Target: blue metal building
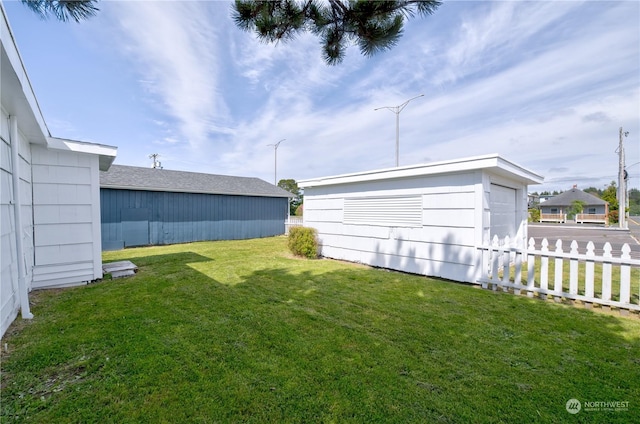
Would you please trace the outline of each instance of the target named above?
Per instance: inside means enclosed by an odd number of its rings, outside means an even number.
[[[288,210],[289,192],[257,178],[238,177],[116,165],[112,165],[109,171],[101,172],[100,181],[102,246],[103,250],[118,250],[126,247],[170,244],[209,240],[246,239],[272,236],[284,233]]]

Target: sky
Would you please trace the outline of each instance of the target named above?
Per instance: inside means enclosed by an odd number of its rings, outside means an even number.
[[[230,1],[101,1],[99,15],[80,24],[41,19],[16,0],[3,2],[33,89],[52,136],[119,147],[115,164],[151,167],[150,154],[158,154],[164,169],[261,178],[269,182],[282,179],[303,179],[395,167],[396,115],[388,109],[420,94],[400,112],[400,166],[496,153],[546,179],[543,185],[529,187],[529,191],[562,190],[591,187],[604,188],[618,176],[619,127],[629,132],[624,141],[630,188],[640,186],[640,1],[445,1],[434,15],[410,19],[397,46],[373,57],[363,57],[355,45],[349,48],[344,62],[334,67],[323,62],[318,38],[306,33],[286,43],[266,44],[233,25]]]

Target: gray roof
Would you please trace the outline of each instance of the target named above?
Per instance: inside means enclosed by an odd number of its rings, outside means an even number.
[[[118,165],[112,165],[109,170],[100,172],[100,188],[106,188],[136,190],[196,193],[255,196],[272,197],[292,197],[293,195],[287,191],[258,178],[220,175],[138,167]]]
[[[540,204],[542,206],[570,206],[575,201],[579,201],[584,202],[586,206],[593,205],[604,205],[609,203],[604,200],[576,188],[572,188],[572,189],[555,196]]]

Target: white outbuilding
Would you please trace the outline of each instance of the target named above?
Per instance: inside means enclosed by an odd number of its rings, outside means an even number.
[[[117,152],[116,147],[52,137],[45,123],[19,53],[3,7],[0,2],[0,232],[1,249],[0,264],[0,337],[20,311],[23,318],[31,318],[28,293],[33,289],[78,285],[102,278],[99,170],[107,170],[114,160]]]
[[[511,245],[525,247],[527,238],[527,185],[543,183],[543,177],[494,154],[483,156],[303,180],[297,183],[304,191],[304,226],[315,228],[318,232],[322,256],[407,272],[473,283],[478,280],[477,247],[489,244],[494,235],[502,239],[509,235]]]

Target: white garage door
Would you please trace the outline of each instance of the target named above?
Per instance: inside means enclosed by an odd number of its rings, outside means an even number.
[[[490,191],[490,214],[491,240],[496,234],[500,240],[504,239],[508,234],[512,240],[516,235],[516,190],[495,184],[491,184]]]

